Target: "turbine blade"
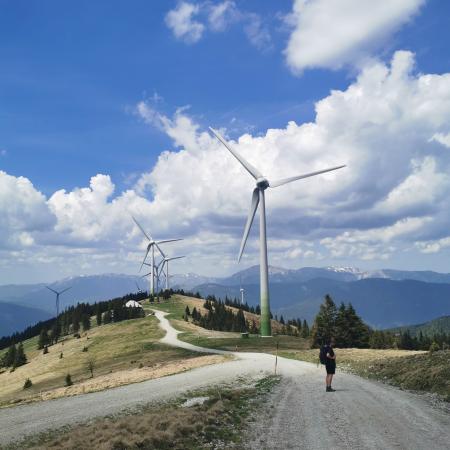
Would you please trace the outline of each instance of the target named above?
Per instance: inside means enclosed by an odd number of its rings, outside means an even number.
[[[240,261],[244,250],[249,233],[259,202],[259,189],[255,188],[252,195],[251,205],[248,216],[242,240],[239,254],[238,258],[238,262]]]
[[[146,259],[150,250],[150,244],[147,248],[146,253],[140,268],[139,271],[139,272],[141,271],[143,266],[144,266]]]
[[[270,187],[274,188],[297,180],[306,178],[310,177],[324,173],[340,169],[340,168],[347,167],[344,165],[343,165],[335,167],[310,173],[278,180],[277,180],[273,182],[269,182]]]
[[[231,153],[244,167],[255,179],[259,178],[263,176],[258,170],[245,159],[235,150],[231,147],[228,143],[217,131],[210,127],[209,128],[210,130],[216,137]]]
[[[144,278],[152,274],[150,273],[152,272],[150,272],[146,274],[141,276],[141,278]]]
[[[60,294],[61,294],[72,288],[73,287],[69,287],[65,289],[60,292]]]
[[[171,261],[172,260],[184,258],[186,256],[179,256],[175,257],[167,258],[167,261]]]
[[[157,242],[155,242],[155,244],[160,253],[163,258],[165,258],[165,254],[162,250],[160,246],[159,246]]]
[[[58,292],[51,288],[47,286],[45,287],[54,293],[57,294],[58,294]]]
[[[143,228],[138,222],[133,215],[132,218],[135,223],[144,235],[149,241],[150,241],[154,240],[148,235],[147,234]]]
[[[176,238],[178,239],[173,239],[159,240],[154,243],[156,244],[160,244],[165,243],[179,241],[184,239],[181,238]]]

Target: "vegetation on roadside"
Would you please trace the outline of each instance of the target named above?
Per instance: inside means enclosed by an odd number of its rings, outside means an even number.
[[[336,349],[335,351],[337,359],[337,368],[343,371],[355,374],[367,378],[382,381],[404,389],[436,393],[442,396],[450,402],[450,350],[430,352],[425,352],[389,349]],[[304,349],[306,350],[289,351],[281,350],[279,355],[288,358],[306,361],[318,364],[318,357],[319,351],[315,349]]]
[[[141,449],[152,450],[176,449],[183,450],[222,448],[240,448],[244,428],[250,419],[262,404],[262,401],[280,379],[276,377],[268,377],[251,383],[238,380],[239,389],[234,386],[213,387],[200,391],[192,392],[172,402],[158,405],[149,405],[137,411],[121,416],[97,419],[88,424],[76,425],[38,435],[8,446],[8,450],[25,448],[39,450],[56,448],[66,450],[88,448],[115,450]],[[186,406],[186,400],[193,399],[193,406]],[[195,399],[206,400],[196,404]]]

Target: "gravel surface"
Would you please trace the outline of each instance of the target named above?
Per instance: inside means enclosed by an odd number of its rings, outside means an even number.
[[[282,376],[282,381],[269,397],[267,405],[250,428],[249,435],[245,448],[258,450],[273,449],[409,449],[448,449],[450,437],[450,415],[429,405],[423,397],[346,374],[337,374],[334,386],[337,392],[326,393],[324,387],[324,369],[310,363],[278,358],[278,371]],[[108,415],[154,401],[164,400],[204,386],[232,381],[239,377],[258,377],[274,371],[275,357],[271,355],[256,353],[239,353],[210,350],[179,341],[177,337],[178,332],[172,328],[162,312],[154,311],[167,333],[161,342],[201,352],[235,355],[236,360],[196,369],[184,373],[89,394],[26,405],[0,410],[0,445],[24,436],[78,422],[85,422],[95,417]]]

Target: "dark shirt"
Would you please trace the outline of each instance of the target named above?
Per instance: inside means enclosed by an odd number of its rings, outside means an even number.
[[[335,355],[333,349],[330,345],[325,345],[325,355],[329,355],[332,357],[336,356]],[[332,359],[327,356],[326,363],[326,365],[335,366],[335,359]]]

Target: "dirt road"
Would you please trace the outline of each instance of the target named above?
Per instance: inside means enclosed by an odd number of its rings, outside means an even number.
[[[279,358],[278,368],[283,380],[271,394],[266,413],[261,414],[250,428],[246,448],[262,450],[267,449],[418,449],[447,449],[450,436],[450,416],[444,412],[433,408],[420,396],[402,391],[346,374],[337,374],[335,385],[336,393],[324,393],[323,369],[308,363]],[[239,376],[260,376],[265,373],[273,373],[275,359],[272,355],[253,353],[232,353],[237,360],[200,368],[177,375],[130,385],[101,392],[0,410],[0,445],[22,436],[72,423],[84,421],[94,417],[107,415],[148,402],[163,400],[202,386],[232,381]],[[161,342],[201,352],[226,353],[197,347],[177,340],[177,331],[173,329],[162,312],[157,311],[156,315],[167,333]]]

